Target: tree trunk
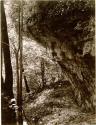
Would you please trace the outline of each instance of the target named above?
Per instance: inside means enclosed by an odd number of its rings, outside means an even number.
[[[12,99],[14,97],[13,92],[13,75],[11,62],[10,51],[9,42],[7,28],[6,16],[5,13],[3,1],[1,1],[1,35],[2,47],[4,59],[5,73],[5,81],[4,81],[2,76],[2,80],[1,83],[2,89],[1,87],[2,91],[1,89],[2,93],[1,98],[1,103],[2,119],[1,117],[2,121],[2,125],[6,125],[10,124],[12,125],[16,125],[16,114],[14,109],[13,111],[13,109],[9,107],[9,103],[10,99]]]
[[[30,91],[27,81],[26,76],[24,74],[24,79],[26,90],[27,93],[31,92]]]
[[[4,56],[5,71],[5,92],[4,93],[11,98],[13,97],[13,75],[11,62],[10,51],[9,41],[7,29],[7,25],[5,12],[4,8],[3,1],[1,1],[1,35],[2,45]]]
[[[42,79],[42,83],[43,89],[46,85],[46,81],[45,76],[45,70],[44,59],[42,57],[41,62],[41,73]]]
[[[76,61],[72,60],[68,61],[66,58],[66,60],[62,61],[64,60],[58,61],[59,66],[60,65],[62,69],[62,70],[69,79],[70,82],[74,93],[73,96],[74,99],[77,104],[81,107],[82,107],[83,110],[90,111],[94,111],[93,99],[92,97],[94,93],[94,80],[91,73],[90,72],[87,66],[86,68],[86,65],[81,58],[81,61],[78,65]],[[81,80],[80,75],[79,71],[80,72],[81,72],[82,78]],[[78,73],[77,71],[77,67],[79,67],[78,69]],[[75,68],[74,66],[75,64]]]
[[[24,73],[24,68],[22,66],[22,70],[24,79],[26,90],[27,93],[31,92],[30,91],[27,80],[26,75]]]

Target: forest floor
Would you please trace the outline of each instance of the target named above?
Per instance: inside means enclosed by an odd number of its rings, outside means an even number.
[[[70,86],[64,86],[66,87],[61,87],[54,89],[55,88],[47,89],[46,89],[39,93],[38,94],[36,98],[37,99],[31,100],[29,101],[24,104],[24,108],[26,116],[27,122],[28,120],[28,125],[96,125],[96,123],[95,114],[91,113],[86,113],[82,112],[80,108],[75,104],[72,98],[73,95],[72,94]]]

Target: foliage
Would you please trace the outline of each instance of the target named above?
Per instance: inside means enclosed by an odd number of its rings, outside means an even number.
[[[37,1],[36,7],[35,13],[32,14],[32,11],[28,20],[27,26],[29,31],[35,38],[44,44],[43,42],[45,42],[47,41],[43,39],[51,36],[56,38],[57,40],[57,41],[52,38],[49,38],[48,42],[53,42],[55,43],[59,41],[62,46],[62,43],[66,44],[68,51],[70,51],[71,50],[74,54],[79,53],[81,54],[83,47],[86,42],[91,40],[91,43],[94,43],[93,39],[94,33],[94,1],[86,0],[85,1],[81,0],[75,0],[73,1],[69,0],[67,1],[65,0],[60,2],[56,1]]]

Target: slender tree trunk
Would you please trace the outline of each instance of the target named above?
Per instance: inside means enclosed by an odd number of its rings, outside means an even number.
[[[19,4],[19,40],[20,54],[20,59],[19,64],[20,68],[19,77],[19,83],[17,83],[17,98],[18,112],[18,123],[19,125],[23,125],[23,121],[22,110],[22,57],[23,45],[22,40],[23,26],[23,0],[18,2]]]
[[[1,1],[1,35],[2,45],[3,51],[4,55],[3,53],[4,57],[5,71],[5,91],[6,95],[10,97],[11,99],[13,96],[13,75],[11,62],[10,51],[9,41],[7,29],[7,25],[5,12],[4,7],[3,1]]]
[[[44,59],[42,57],[41,62],[41,71],[42,81],[43,89],[46,85],[46,81],[45,76],[45,70]]]
[[[17,100],[19,97],[19,91],[18,93],[19,87],[19,64],[18,53],[15,54],[16,58],[16,74],[17,86]],[[18,103],[18,102],[17,101],[17,103]]]
[[[26,90],[27,93],[31,92],[30,91],[27,80],[26,75],[24,73],[24,68],[22,66],[22,70],[24,79]]]
[[[24,79],[26,90],[27,93],[31,92],[30,91],[27,81],[26,76],[24,74]]]

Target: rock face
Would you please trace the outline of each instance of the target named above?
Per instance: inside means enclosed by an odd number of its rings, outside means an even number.
[[[78,105],[82,106],[82,108],[86,107],[91,110],[93,109],[93,105],[94,85],[94,75],[95,77],[94,66],[95,63],[94,58],[94,50],[92,46],[94,46],[94,1],[87,0],[83,1],[84,0],[80,0],[70,1],[65,0],[60,2],[56,1],[39,1],[35,2],[35,9],[34,13],[32,12],[30,17],[27,20],[27,28],[29,33],[40,43],[44,46],[51,48],[53,57],[55,61],[57,61],[60,66],[61,66],[62,70],[71,83],[74,93],[74,97]],[[92,67],[89,66],[92,65]],[[89,60],[90,57],[90,62]]]

